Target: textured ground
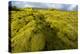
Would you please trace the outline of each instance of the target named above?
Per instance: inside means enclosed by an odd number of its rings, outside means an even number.
[[[24,8],[26,9],[22,9],[22,11],[11,11],[11,13],[9,19],[10,19],[12,20],[8,22],[11,24],[11,37],[10,37],[12,52],[25,52],[38,51],[53,50],[59,50],[70,49],[74,49],[78,48],[77,40],[78,38],[78,33],[77,35],[78,29],[78,23],[77,12],[73,11],[72,12],[70,11],[54,10],[56,9],[51,10],[53,9],[40,9]]]

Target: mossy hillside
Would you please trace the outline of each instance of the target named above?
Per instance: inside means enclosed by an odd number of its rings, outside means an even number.
[[[26,9],[22,9],[22,11],[11,11],[11,19],[10,17],[11,21],[11,40],[10,38],[11,42],[11,46],[12,50],[10,51],[15,52],[23,52],[38,51],[53,50],[68,49],[74,49],[78,47],[77,44],[77,21],[78,23],[77,18],[78,20],[77,16],[77,12],[73,11],[68,12],[70,11],[53,10],[46,10],[40,9],[24,8]]]

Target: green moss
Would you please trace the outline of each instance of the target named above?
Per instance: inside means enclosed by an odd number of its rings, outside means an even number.
[[[77,12],[62,11],[58,10],[46,10],[40,9],[24,8],[26,9],[22,9],[22,11],[11,11],[11,18],[10,16],[11,22],[8,23],[11,23],[11,39],[10,37],[12,52],[27,52],[38,51],[53,50],[72,49],[78,48],[77,39],[78,41],[78,32],[77,34],[78,28],[78,23]]]

